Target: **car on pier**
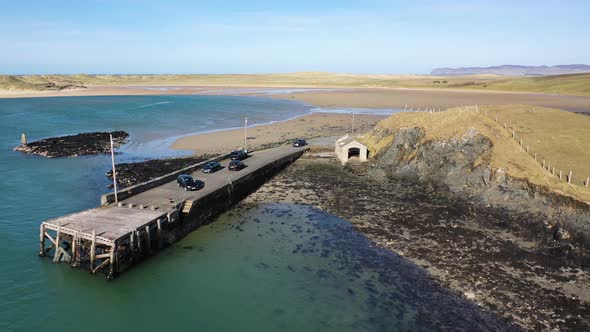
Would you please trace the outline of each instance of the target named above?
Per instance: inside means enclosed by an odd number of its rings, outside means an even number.
[[[178,176],[177,181],[177,185],[182,188],[184,188],[185,191],[189,191],[198,190],[203,188],[205,184],[203,181],[197,180],[196,180],[191,176],[187,174],[182,174]]]
[[[294,143],[293,142],[293,147],[302,147],[308,144],[307,143],[304,139],[296,139]]]
[[[213,173],[223,168],[223,167],[219,162],[213,161],[212,161],[203,166],[202,171],[204,173]]]
[[[233,171],[238,171],[246,167],[247,167],[242,161],[238,160],[233,160],[229,163],[228,170]]]
[[[249,156],[245,150],[238,150],[231,152],[230,155],[231,160],[243,160],[249,157]]]

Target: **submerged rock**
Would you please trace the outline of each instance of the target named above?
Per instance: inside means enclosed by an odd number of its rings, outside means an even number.
[[[122,131],[115,131],[111,132],[100,132],[82,133],[74,135],[47,138],[28,143],[24,142],[13,150],[26,153],[39,155],[50,158],[59,157],[73,157],[87,155],[106,154],[110,153],[110,135],[113,135],[114,147],[119,147],[126,143],[129,133]]]

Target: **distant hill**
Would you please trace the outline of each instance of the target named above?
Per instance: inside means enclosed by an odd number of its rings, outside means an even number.
[[[590,73],[590,65],[580,64],[571,64],[569,65],[543,66],[502,65],[501,66],[481,67],[472,67],[450,68],[438,68],[431,71],[431,75],[442,76],[458,76],[471,75],[490,74],[510,76],[535,76],[558,75],[584,73]]]

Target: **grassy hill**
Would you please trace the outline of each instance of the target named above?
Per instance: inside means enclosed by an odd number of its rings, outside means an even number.
[[[581,95],[590,95],[590,74],[571,74],[569,75],[562,75],[535,77],[529,77],[513,79],[497,80],[489,83],[486,88],[489,89],[507,91],[525,91],[543,93]]]
[[[510,177],[524,179],[537,186],[548,188],[556,192],[574,197],[586,202],[590,202],[590,189],[584,187],[583,182],[590,174],[590,152],[587,148],[587,142],[590,142],[590,117],[559,110],[519,105],[489,106],[479,107],[479,111],[458,109],[433,114],[424,112],[398,113],[378,123],[375,132],[387,129],[394,131],[401,128],[421,127],[425,133],[424,142],[435,140],[446,140],[460,136],[472,128],[493,142],[489,163],[494,169],[503,168]],[[370,134],[363,138],[375,156],[390,145],[394,137],[390,135],[383,138],[375,134]],[[556,175],[561,169],[566,175],[571,169],[574,173],[571,185],[543,169],[539,161],[543,158],[556,166]],[[516,140],[512,139],[512,127],[516,133]],[[524,141],[523,148],[518,144],[521,137]],[[504,130],[504,122],[508,122],[508,129]],[[533,160],[536,152],[538,161]],[[529,144],[529,152],[524,151]]]
[[[510,77],[490,75],[462,76],[381,75],[340,74],[320,72],[300,72],[281,74],[235,74],[213,75],[87,75],[83,74],[71,75],[5,76],[0,76],[0,89],[35,90],[43,90],[48,83],[54,83],[58,85],[105,85],[109,86],[126,85],[175,85],[198,86],[241,86],[264,87],[330,87],[351,88],[355,87],[374,88],[414,88],[447,89],[489,90],[550,93],[572,95],[590,95],[590,74],[561,75],[538,77]]]

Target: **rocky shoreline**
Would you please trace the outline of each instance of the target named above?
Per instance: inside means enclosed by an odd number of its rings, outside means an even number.
[[[195,164],[211,158],[211,156],[205,155],[201,155],[195,156],[174,158],[158,159],[149,160],[140,162],[116,164],[117,176],[117,183],[123,187],[129,187],[158,177]],[[112,170],[109,170],[105,175],[112,180]],[[108,186],[112,188],[112,184]]]
[[[82,133],[74,135],[47,138],[31,142],[24,142],[13,150],[43,156],[48,158],[65,157],[72,157],[88,155],[105,154],[110,153],[110,135],[113,136],[114,147],[117,148],[126,143],[129,134],[124,131],[115,131],[111,132],[100,132]]]
[[[391,177],[379,166],[364,166],[354,169],[343,168],[333,159],[307,157],[300,160],[266,184],[246,200],[252,202],[275,201],[279,202],[311,205],[350,221],[356,229],[365,234],[379,246],[392,250],[421,266],[441,285],[472,301],[482,308],[516,323],[526,330],[586,330],[590,328],[590,250],[581,238],[557,239],[554,230],[547,226],[555,221],[539,213],[516,212],[499,207],[493,207],[466,200],[435,184]]]

